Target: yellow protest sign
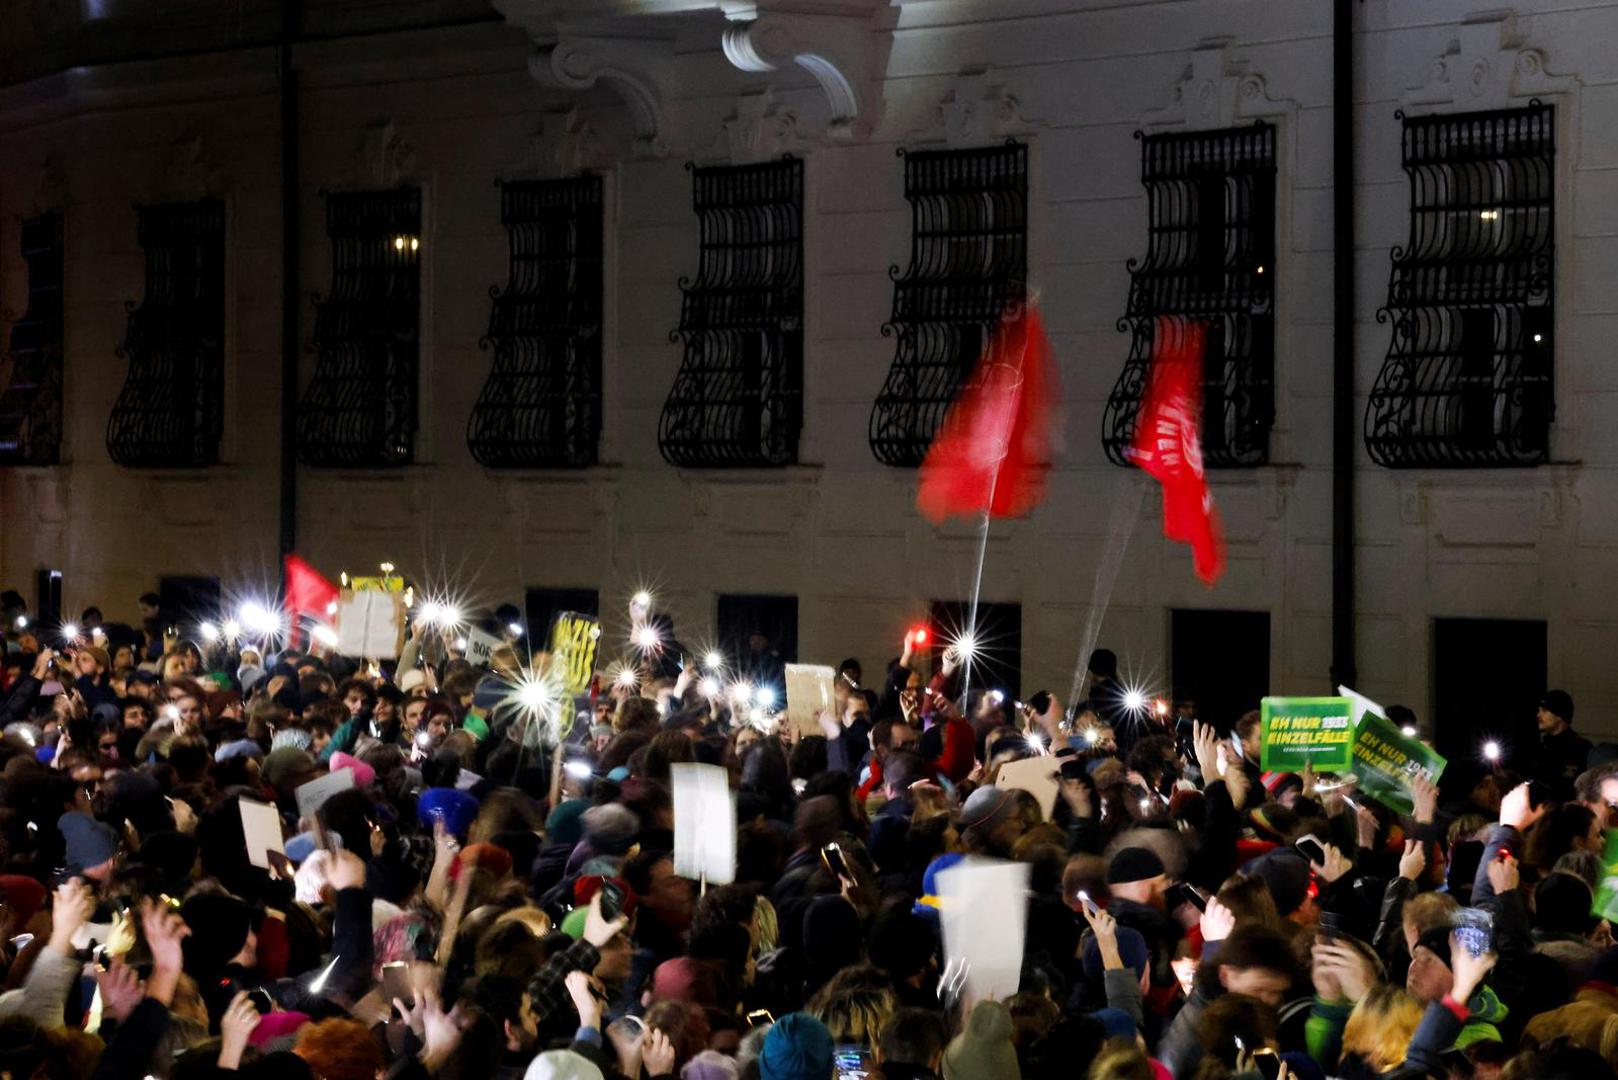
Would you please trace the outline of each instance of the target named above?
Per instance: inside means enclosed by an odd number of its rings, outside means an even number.
[[[573,612],[558,613],[551,631],[549,650],[553,658],[553,668],[564,680],[566,693],[575,695],[583,693],[588,689],[595,668],[601,634],[600,623],[596,618]]]

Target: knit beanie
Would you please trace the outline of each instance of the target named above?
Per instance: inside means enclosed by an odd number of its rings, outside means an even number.
[[[109,826],[84,813],[76,811],[62,814],[56,825],[64,838],[66,851],[65,860],[69,873],[81,872],[104,864],[116,855],[118,848],[118,834]]]
[[[274,749],[264,758],[261,768],[262,776],[272,785],[279,786],[285,780],[295,775],[314,772],[316,768],[315,761],[306,750],[284,745]]]
[[[1541,930],[1560,933],[1585,934],[1594,926],[1596,919],[1592,914],[1593,898],[1590,888],[1583,880],[1567,873],[1556,872],[1549,875],[1535,889],[1535,926]]]
[[[1447,967],[1452,967],[1451,946],[1451,938],[1452,928],[1448,926],[1429,928],[1418,937],[1415,947],[1428,949]]]
[[[963,830],[976,827],[990,829],[1014,813],[1017,805],[1011,791],[997,788],[991,785],[975,789],[962,806],[958,827]]]
[[[1243,873],[1261,878],[1265,883],[1282,918],[1288,916],[1302,907],[1308,896],[1311,874],[1307,860],[1293,848],[1280,848],[1272,851],[1248,863]]]
[[[783,1017],[771,1027],[764,1040],[758,1061],[760,1080],[829,1080],[834,1062],[834,1046],[831,1034],[823,1023],[809,1014],[798,1012]]]
[[[182,941],[187,971],[195,977],[199,972],[216,971],[224,967],[244,946],[254,921],[252,908],[243,900],[225,893],[198,893],[185,901],[179,912],[191,933]]]
[[[965,1029],[949,1043],[943,1054],[942,1070],[945,1080],[980,1080],[991,1077],[1015,1077],[1019,1075],[1019,1066],[1012,1038],[1013,1027],[1010,1015],[1005,1006],[997,1001],[979,1001],[973,1009]]]
[[[524,1074],[524,1080],[605,1080],[599,1067],[583,1056],[571,1050],[549,1050],[535,1057],[529,1064]]]
[[[591,806],[587,800],[574,798],[562,801],[552,810],[545,823],[546,834],[550,843],[574,845],[584,836],[581,816]]]
[[[1166,869],[1161,858],[1150,849],[1138,847],[1127,847],[1117,852],[1110,861],[1107,874],[1107,885],[1125,884],[1148,880],[1166,873]]]

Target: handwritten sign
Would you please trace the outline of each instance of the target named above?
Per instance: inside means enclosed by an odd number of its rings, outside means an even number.
[[[467,629],[466,637],[467,645],[465,656],[468,662],[475,666],[488,667],[490,662],[492,651],[503,643],[499,639],[475,627]]]
[[[1325,697],[1267,697],[1261,701],[1262,735],[1261,768],[1266,771],[1301,771],[1308,765],[1318,772],[1340,772],[1349,770],[1352,761],[1353,715],[1351,702],[1348,698]]]
[[[572,612],[562,612],[557,615],[551,631],[549,650],[553,659],[553,671],[564,681],[566,694],[581,695],[588,690],[595,669],[602,630],[599,621],[594,617]]]
[[[1372,712],[1366,712],[1361,718],[1354,736],[1352,771],[1358,776],[1358,786],[1361,791],[1399,813],[1411,814],[1414,808],[1410,782],[1419,772],[1436,784],[1447,766],[1447,761],[1418,740],[1405,736],[1397,726]]]

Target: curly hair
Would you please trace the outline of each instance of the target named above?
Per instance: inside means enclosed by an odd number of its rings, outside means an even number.
[[[313,1072],[327,1080],[371,1080],[388,1067],[381,1050],[368,1028],[360,1021],[343,1018],[333,1018],[301,1026],[292,1051],[309,1064]]]

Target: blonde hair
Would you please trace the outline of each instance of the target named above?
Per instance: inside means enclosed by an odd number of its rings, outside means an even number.
[[[1088,1074],[1088,1080],[1154,1080],[1155,1072],[1146,1054],[1133,1042],[1120,1038],[1109,1041],[1091,1064]]]
[[[755,955],[760,956],[775,950],[779,942],[779,925],[777,912],[768,898],[760,894],[755,901],[754,920],[757,936]]]
[[[1453,896],[1447,893],[1427,892],[1418,895],[1407,901],[1403,908],[1402,917],[1404,924],[1415,928],[1417,936],[1429,930],[1451,925],[1460,906]]]
[[[1374,989],[1354,1007],[1343,1033],[1342,1056],[1355,1055],[1376,1071],[1384,1071],[1404,1062],[1409,1045],[1422,1018],[1423,1010],[1421,1004],[1401,987],[1384,984]]]
[[[816,992],[803,1009],[826,1025],[835,1043],[854,1043],[869,1047],[876,1047],[881,1030],[897,1011],[900,1004],[885,973],[869,964],[860,964],[842,970]]]

